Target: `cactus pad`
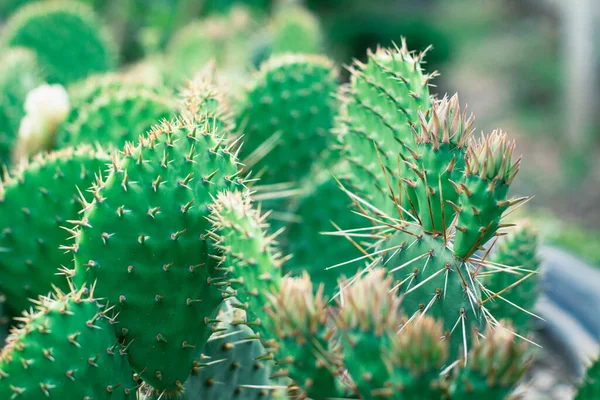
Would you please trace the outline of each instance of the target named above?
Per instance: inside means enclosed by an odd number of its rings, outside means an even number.
[[[122,348],[118,345],[111,322],[103,310],[91,296],[85,295],[82,290],[65,294],[58,290],[52,297],[41,297],[36,302],[35,310],[24,313],[19,326],[13,329],[7,343],[0,354],[0,397],[4,399],[24,400],[57,399],[134,400],[136,385]]]
[[[128,345],[129,360],[135,372],[159,393],[176,396],[183,388],[183,384],[189,375],[198,368],[199,356],[211,330],[207,325],[223,296],[217,285],[223,273],[216,270],[216,262],[212,257],[216,252],[206,234],[211,225],[207,222],[208,206],[220,191],[244,184],[238,177],[237,161],[212,126],[182,119],[158,126],[136,145],[126,144],[122,156],[115,156],[107,179],[96,183],[93,201],[76,224],[79,228],[76,240],[70,247],[75,256],[74,281],[79,284],[98,281],[97,293],[115,306],[119,316],[117,332]]]
[[[11,176],[6,176],[0,187],[0,247],[4,250],[0,252],[1,290],[7,296],[6,306],[9,313],[16,315],[29,306],[27,298],[34,298],[49,291],[51,282],[66,290],[66,280],[57,274],[60,267],[70,267],[72,256],[59,249],[73,233],[61,228],[69,225],[69,220],[77,219],[82,206],[80,197],[93,183],[95,178],[104,172],[106,164],[110,161],[105,152],[85,146],[75,149],[70,148],[35,157],[30,163],[24,164]]]
[[[41,66],[47,74],[49,83],[55,83],[66,84],[83,78],[94,73],[107,71],[113,68],[116,62],[115,51],[112,47],[111,42],[106,38],[102,28],[92,10],[83,4],[74,2],[53,2],[46,4],[31,4],[19,10],[9,21],[3,32],[3,42],[10,47],[20,46],[33,50],[37,55]]]

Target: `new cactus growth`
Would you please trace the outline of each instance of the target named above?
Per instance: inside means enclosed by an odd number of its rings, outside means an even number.
[[[261,177],[261,183],[266,185],[287,182],[298,182],[310,172],[311,166],[330,145],[333,141],[329,133],[333,123],[336,105],[333,95],[337,87],[337,73],[331,61],[321,56],[283,55],[272,58],[264,64],[254,78],[239,116],[238,125],[245,133],[241,156],[249,170]]]
[[[21,48],[6,50],[0,65],[0,163],[7,165],[9,164],[18,133],[21,120],[25,114],[24,104],[28,93],[35,88],[44,83],[44,75],[37,62],[37,59],[34,52]]]
[[[467,358],[461,359],[455,380],[451,387],[452,398],[469,400],[474,399],[479,399],[483,396],[490,399],[497,400],[505,399],[523,375],[530,361],[530,354],[526,343],[515,336],[510,325],[503,322],[499,324],[494,328],[486,330],[486,335],[484,339],[473,339],[474,344]],[[475,331],[474,336],[479,335]]]
[[[364,277],[359,278],[354,282],[344,287],[344,282],[340,282],[341,288],[339,304],[340,311],[336,318],[336,324],[339,328],[346,366],[356,385],[356,391],[365,399],[375,399],[379,397],[389,397],[398,392],[399,388],[393,386],[390,378],[391,372],[387,365],[383,355],[392,353],[394,337],[401,323],[400,306],[401,299],[395,293],[391,276],[385,277],[384,269],[378,269],[366,273]]]
[[[341,358],[336,349],[332,349],[331,340],[334,334],[334,329],[326,323],[330,315],[327,306],[327,299],[323,297],[323,285],[314,291],[309,276],[306,274],[301,277],[284,277],[278,291],[270,294],[266,310],[269,320],[266,324],[276,338],[275,357],[282,369],[280,373],[293,379],[293,382],[289,389],[289,396],[303,398],[308,397],[316,400],[337,397],[338,389],[336,378],[341,374]]]
[[[29,305],[27,298],[34,298],[49,291],[52,283],[63,290],[67,290],[66,282],[63,277],[57,275],[58,268],[71,266],[72,256],[59,249],[73,233],[68,229],[62,229],[72,220],[76,220],[81,210],[85,191],[105,170],[105,166],[110,160],[106,153],[88,146],[83,146],[75,149],[71,148],[36,156],[30,163],[24,163],[10,175],[6,174],[0,185],[0,247],[4,250],[0,252],[1,290],[7,298],[5,306],[10,314],[17,315]]]
[[[72,289],[66,293],[56,290],[51,296],[41,297],[35,301],[35,308],[23,313],[18,326],[13,329],[6,345],[0,353],[0,397],[4,399],[24,400],[51,399],[135,400],[136,383],[132,380],[132,373],[123,350],[115,338],[111,318],[106,314],[109,310],[100,306],[95,298],[92,286],[90,291]]]
[[[78,228],[75,241],[67,246],[75,255],[75,268],[71,272],[77,284],[98,281],[97,294],[114,306],[119,318],[117,333],[127,345],[130,363],[138,376],[164,396],[177,395],[190,374],[199,368],[198,358],[209,335],[211,319],[222,298],[219,283],[224,279],[213,258],[215,250],[206,235],[210,227],[207,206],[220,191],[234,188],[243,183],[238,177],[238,162],[211,125],[180,119],[157,127],[136,145],[126,144],[122,155],[114,155],[110,174],[93,187],[94,202],[85,205],[85,212],[75,224]]]
[[[83,78],[94,73],[103,72],[114,68],[116,62],[115,51],[110,41],[106,37],[102,27],[91,9],[79,2],[64,1],[40,4],[34,3],[21,8],[9,21],[4,29],[0,40],[5,46],[14,47],[24,47],[35,52],[41,65],[47,76],[49,83],[55,83],[66,84]]]

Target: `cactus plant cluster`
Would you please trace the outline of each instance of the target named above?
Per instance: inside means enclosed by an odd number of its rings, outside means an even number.
[[[17,61],[32,68],[15,67],[24,78],[0,84],[2,99],[13,103],[0,113],[2,154],[12,154],[20,139],[10,135],[28,118],[45,115],[19,111],[28,92],[40,82],[65,84],[69,109],[44,108],[55,123],[15,164],[8,157],[0,186],[0,291],[11,330],[0,355],[0,397],[8,399],[120,399],[163,400],[306,398],[393,399],[503,399],[511,393],[532,363],[536,347],[529,335],[537,293],[537,233],[525,222],[515,228],[503,218],[527,199],[507,196],[521,161],[513,155],[515,144],[502,130],[474,137],[474,118],[455,96],[432,96],[429,83],[438,73],[423,71],[423,54],[409,51],[406,44],[367,53],[367,60],[350,66],[351,81],[340,86],[337,66],[321,54],[277,53],[298,26],[284,28],[260,70],[242,75],[247,84],[230,90],[235,80],[224,85],[219,71],[231,60],[200,56],[185,88],[151,84],[121,71],[106,73],[114,61],[94,19],[67,2],[18,11],[2,35],[3,42],[30,48],[12,50]],[[38,32],[58,25],[74,44],[68,57],[61,58],[59,35],[51,45]],[[579,399],[593,398],[595,367],[581,389]],[[83,57],[88,63],[70,71],[69,57]],[[290,17],[280,16],[274,26],[281,27]]]

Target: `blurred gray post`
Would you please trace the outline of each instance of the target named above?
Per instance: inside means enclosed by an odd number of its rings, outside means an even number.
[[[598,69],[596,68],[597,58],[595,42],[595,22],[598,17],[599,0],[554,0],[553,2],[559,7],[563,28],[563,52],[565,63],[566,83],[565,110],[565,126],[569,149],[573,153],[580,155],[585,152],[585,147],[592,143],[592,129],[595,115],[598,111],[598,105],[595,100],[595,93],[598,89]]]

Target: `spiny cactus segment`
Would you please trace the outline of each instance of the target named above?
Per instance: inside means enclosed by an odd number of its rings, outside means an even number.
[[[324,57],[318,56],[293,55],[288,54],[275,57],[266,62],[255,76],[238,119],[238,125],[244,133],[244,143],[241,154],[247,170],[252,170],[255,176],[261,177],[261,184],[265,185],[299,181],[310,172],[311,166],[332,143],[332,138],[329,133],[336,111],[336,104],[333,95],[337,87],[337,73],[331,61]]]
[[[531,359],[527,344],[515,336],[509,323],[502,322],[492,329],[487,329],[485,339],[474,339],[480,333],[474,332],[473,346],[467,358],[461,359],[455,380],[451,387],[452,397],[468,400],[484,397],[496,400],[505,399],[523,375]]]
[[[0,353],[0,395],[2,399],[27,400],[50,398],[73,399],[124,400],[135,399],[136,385],[123,348],[117,342],[112,325],[114,321],[107,314],[111,311],[97,303],[92,286],[87,292],[84,288],[65,293],[57,289],[49,296],[43,296],[34,302],[35,306],[18,318],[19,325],[13,329],[5,346]]]
[[[244,183],[238,176],[238,163],[211,125],[180,119],[157,127],[136,145],[126,144],[123,155],[114,155],[110,175],[94,184],[94,201],[85,205],[85,212],[74,222],[75,240],[64,248],[71,250],[75,257],[75,268],[70,272],[77,284],[98,281],[97,293],[113,305],[119,316],[117,333],[128,346],[129,360],[138,376],[160,393],[177,395],[189,375],[198,368],[198,357],[209,334],[213,313],[223,297],[218,285],[224,278],[213,257],[216,251],[207,236],[209,227],[207,206],[221,190],[232,189]]]
[[[73,256],[58,249],[75,233],[70,228],[64,229],[71,220],[77,220],[87,197],[92,197],[85,191],[93,182],[105,172],[107,164],[110,160],[107,154],[100,149],[96,149],[89,146],[75,147],[36,156],[30,162],[22,163],[18,169],[10,174],[5,174],[0,184],[0,247],[4,250],[0,252],[1,289],[6,298],[5,308],[11,315],[17,315],[28,306],[28,299],[47,293],[50,284],[53,283],[63,290],[68,290],[65,279],[57,274],[59,268],[69,268]]]
[[[401,178],[408,179],[413,177],[401,159],[411,157],[404,145],[413,146],[415,140],[411,128],[419,122],[419,109],[428,110],[431,106],[428,83],[437,73],[425,74],[421,66],[424,54],[415,54],[409,51],[404,41],[401,47],[393,49],[379,49],[374,53],[369,51],[367,63],[356,62],[349,69],[351,73],[351,82],[340,89],[341,108],[336,126],[343,149],[342,155],[350,165],[352,176],[351,184],[355,191],[363,196],[377,208],[389,213],[396,212],[389,192],[390,187],[397,191],[401,205],[410,211],[411,190],[404,188],[399,191]]]
[[[24,47],[35,52],[41,65],[47,76],[49,83],[56,83],[65,84],[82,79],[89,75],[110,70],[115,67],[116,61],[115,50],[112,42],[107,39],[104,29],[100,24],[92,10],[85,5],[78,2],[55,1],[47,3],[32,3],[20,9],[9,21],[4,29],[0,41],[7,47]]]

